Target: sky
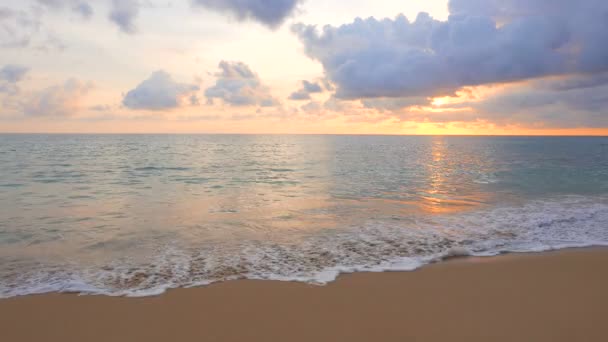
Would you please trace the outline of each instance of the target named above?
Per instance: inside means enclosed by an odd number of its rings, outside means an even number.
[[[407,1],[263,0],[0,0],[0,132],[107,133],[288,133],[321,134],[449,134],[608,135],[608,0],[411,0]]]

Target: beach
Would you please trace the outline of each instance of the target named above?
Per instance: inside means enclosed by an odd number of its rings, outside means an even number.
[[[604,341],[608,335],[608,290],[608,249],[576,249],[536,254],[513,254],[484,258],[462,258],[434,264],[413,272],[362,273],[343,275],[336,281],[324,286],[287,282],[240,280],[221,283],[205,287],[172,290],[157,297],[134,298],[56,294],[18,297],[0,301],[0,317],[3,340],[10,341],[319,341]]]
[[[0,342],[608,342],[608,44],[608,1],[492,0],[347,1],[329,0],[21,0],[0,2]]]

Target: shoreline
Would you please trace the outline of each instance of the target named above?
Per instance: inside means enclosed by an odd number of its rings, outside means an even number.
[[[220,285],[231,282],[273,282],[293,284],[300,284],[317,287],[325,287],[345,277],[360,274],[401,273],[417,272],[425,268],[445,263],[470,261],[508,257],[545,255],[573,251],[608,251],[608,244],[597,243],[599,244],[587,244],[563,246],[553,249],[546,249],[535,251],[506,251],[485,255],[475,255],[466,250],[452,249],[442,256],[429,259],[406,267],[357,269],[336,271],[336,276],[322,282],[316,282],[307,278],[239,278],[213,281],[184,286],[171,286],[155,288],[141,291],[136,293],[130,292],[110,292],[86,286],[81,290],[53,290],[21,294],[5,297],[0,297],[0,302],[23,297],[58,295],[69,295],[87,297],[99,297],[140,299],[163,296],[172,291],[188,290]],[[335,272],[332,268],[329,272]]]
[[[464,257],[431,264],[411,272],[354,273],[341,275],[337,280],[324,286],[319,286],[302,283],[258,280],[240,280],[218,283],[203,287],[170,290],[159,296],[138,298],[64,294],[57,293],[16,297],[0,300],[0,315],[4,339],[11,341],[201,341],[428,341],[465,340],[470,341],[604,341],[608,336],[608,327],[605,323],[608,308],[608,249],[599,247],[535,253],[514,253],[491,257]]]

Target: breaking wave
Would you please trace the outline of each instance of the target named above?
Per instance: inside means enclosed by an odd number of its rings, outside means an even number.
[[[160,247],[145,261],[124,258],[104,264],[83,266],[77,262],[46,263],[39,260],[7,259],[0,260],[3,266],[0,272],[0,298],[51,292],[70,292],[119,296],[146,296],[159,294],[170,288],[201,286],[216,282],[238,279],[260,279],[304,282],[322,285],[335,280],[341,273],[362,272],[410,271],[430,263],[457,256],[491,256],[511,252],[538,252],[573,247],[608,246],[608,199],[604,197],[569,196],[564,198],[532,201],[521,205],[487,208],[465,213],[433,216],[416,216],[386,220],[371,220],[359,226],[326,231],[283,242],[254,240],[209,243],[187,247],[177,242]]]

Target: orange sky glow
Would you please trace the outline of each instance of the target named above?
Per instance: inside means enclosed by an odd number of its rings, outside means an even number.
[[[608,135],[604,102],[608,91],[608,66],[594,66],[594,72],[577,64],[587,42],[572,33],[560,41],[564,45],[544,51],[548,42],[540,41],[533,52],[548,54],[538,61],[508,45],[494,52],[495,40],[468,34],[460,38],[458,29],[445,36],[454,40],[430,44],[430,37],[441,37],[440,30],[427,32],[427,27],[449,29],[467,24],[451,14],[469,1],[454,2],[448,7],[448,0],[402,1],[378,0],[372,5],[366,0],[348,2],[307,0],[293,2],[294,9],[269,24],[264,17],[243,18],[205,7],[193,9],[188,2],[167,3],[151,0],[154,6],[132,4],[133,8],[114,8],[116,2],[96,1],[85,19],[59,3],[28,0],[7,5],[4,22],[14,35],[0,36],[0,133],[174,133],[327,134],[498,135]],[[503,37],[520,31],[508,29],[514,18],[497,14],[486,18],[488,34]],[[105,12],[125,10],[124,22],[111,20]],[[427,59],[418,67],[407,68],[422,55]],[[563,60],[564,65],[544,69],[544,65]],[[510,44],[528,36],[507,36]],[[475,6],[461,9],[479,17]],[[448,62],[455,58],[463,58],[455,69]]]

